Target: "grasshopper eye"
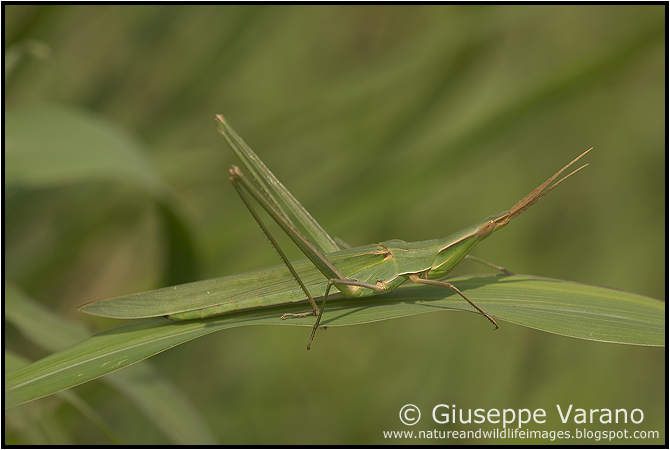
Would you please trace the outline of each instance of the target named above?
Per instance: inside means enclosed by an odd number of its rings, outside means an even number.
[[[495,222],[492,220],[487,222],[480,226],[477,232],[478,237],[481,238],[485,237],[491,233],[495,228]]]

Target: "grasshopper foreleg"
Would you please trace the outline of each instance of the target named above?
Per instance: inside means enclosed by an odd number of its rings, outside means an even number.
[[[418,274],[409,275],[410,280],[418,284],[423,284],[447,288],[455,291],[464,299],[469,303],[495,326],[495,329],[498,329],[499,327],[494,319],[487,313],[483,309],[478,306],[467,297],[457,288],[452,284],[447,282],[432,280],[424,279],[420,278]]]
[[[488,267],[501,272],[506,275],[514,275],[514,273],[501,266],[494,264],[468,254],[465,257],[482,264]]]

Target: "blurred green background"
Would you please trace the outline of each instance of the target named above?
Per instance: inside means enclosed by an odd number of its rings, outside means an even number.
[[[329,233],[355,246],[393,238],[416,240],[442,237],[509,207],[582,151],[595,146],[586,159],[591,165],[472,253],[516,272],[596,284],[665,299],[666,88],[665,6],[36,6],[5,6],[5,278],[60,317],[101,331],[123,323],[79,314],[75,307],[90,301],[277,264],[278,258],[226,180],[228,167],[236,160],[214,128],[214,114],[221,113]],[[172,385],[216,441],[223,444],[552,444],[541,440],[456,441],[383,439],[383,430],[475,430],[479,425],[439,426],[430,420],[430,410],[441,402],[463,408],[544,408],[548,423],[528,428],[542,430],[657,430],[660,439],[610,442],[618,445],[665,443],[666,349],[616,345],[565,338],[505,323],[495,333],[477,314],[439,313],[352,327],[331,327],[317,335],[313,351],[304,350],[310,330],[299,327],[243,327],[209,335],[151,358],[160,379]],[[8,411],[5,421],[6,444],[104,444],[110,442],[79,410],[53,396]],[[73,389],[126,444],[176,443],[132,399],[99,380]],[[643,410],[642,424],[561,424],[555,406]],[[35,360],[49,354],[8,321],[5,325],[5,351]],[[422,409],[420,424],[408,428],[397,419],[401,407],[410,402]],[[457,274],[485,272],[479,265],[465,262]],[[569,440],[559,444],[595,444],[604,442]]]

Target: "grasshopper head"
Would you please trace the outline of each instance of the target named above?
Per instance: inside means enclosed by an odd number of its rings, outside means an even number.
[[[562,178],[552,185],[556,178],[592,149],[589,149],[583,153],[518,202],[509,210],[487,218],[472,226],[443,239],[439,249],[429,273],[430,277],[444,276],[450,272],[472,249],[475,245],[506,225],[513,219],[529,208],[562,182],[586,166],[587,164],[580,167]]]
[[[481,241],[490,235],[495,231],[505,226],[511,220],[512,216],[511,211],[504,211],[494,216],[491,216],[479,223],[476,231],[477,241]]]
[[[507,224],[511,215],[509,211],[504,211],[494,216],[490,216],[478,223],[472,226],[451,235],[443,239],[434,261],[429,272],[429,278],[435,278],[443,276],[451,272],[472,249],[476,244]]]

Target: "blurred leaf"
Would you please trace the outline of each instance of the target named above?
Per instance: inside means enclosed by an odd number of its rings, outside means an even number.
[[[512,276],[491,276],[459,277],[450,280],[485,310],[499,319],[562,335],[597,341],[658,346],[663,346],[665,341],[665,304],[655,299],[621,291],[558,280],[516,275]],[[193,321],[169,321],[161,319],[120,327],[101,333],[56,354],[49,356],[10,376],[6,381],[6,407],[36,399],[85,382],[149,357],[195,338],[228,328],[246,325],[294,325],[312,326],[313,317],[284,321],[278,319],[282,313],[304,311],[305,305],[300,303],[244,311]],[[323,315],[322,324],[330,326],[359,324],[423,313],[450,310],[468,310],[462,299],[450,291],[427,286],[409,285],[377,297],[332,300]]]
[[[56,352],[87,338],[90,334],[83,325],[67,321],[56,316],[26,294],[10,281],[5,281],[4,293],[5,297],[5,318],[21,331],[26,338],[42,348],[51,352]]]
[[[5,85],[19,64],[19,63],[24,56],[31,56],[37,59],[48,60],[52,54],[51,48],[45,43],[39,40],[31,39],[12,45],[5,50],[4,64]]]
[[[204,419],[185,394],[152,365],[143,363],[114,374],[102,379],[121,392],[136,406],[167,436],[177,445],[215,445],[217,442]]]
[[[158,207],[163,226],[164,239],[167,249],[167,261],[163,284],[170,285],[185,283],[197,279],[199,264],[193,240],[189,230],[174,208],[170,207],[168,203],[159,202]]]
[[[197,279],[197,259],[191,235],[172,198],[170,188],[162,179],[155,168],[153,162],[146,157],[148,153],[142,144],[118,126],[77,109],[51,105],[34,106],[8,109],[5,119],[5,185],[11,195],[13,188],[30,189],[51,188],[85,182],[101,181],[130,182],[142,187],[157,201],[164,230],[165,247],[168,251],[165,270],[165,281],[169,284],[177,284]]]
[[[132,181],[141,185],[158,198],[165,194],[167,187],[144,155],[146,151],[140,143],[117,126],[76,109],[50,105],[41,105],[8,109],[5,118],[5,183],[7,187],[41,188],[86,181],[93,181],[103,179]]]
[[[94,424],[113,444],[118,445],[122,444],[122,442],[100,415],[75,393],[72,391],[62,391],[55,394],[78,410]],[[26,366],[30,363],[27,359],[6,350],[4,354],[5,368],[5,375]],[[51,444],[55,444],[55,442],[48,442]]]
[[[150,363],[146,362],[119,373],[112,374],[103,380],[121,392],[134,404],[167,436],[175,443],[181,445],[191,444],[208,445],[217,443],[200,415],[190,402],[179,389],[166,379]],[[10,282],[5,283],[5,317],[18,328],[24,336],[46,350],[58,351],[90,336],[83,326],[58,318],[22,292]],[[80,399],[75,399],[76,407],[85,409]],[[86,411],[81,411],[95,422],[98,416],[89,416]]]

